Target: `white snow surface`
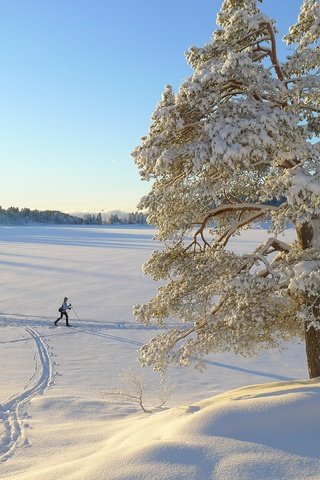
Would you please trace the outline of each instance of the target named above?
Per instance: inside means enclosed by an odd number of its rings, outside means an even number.
[[[170,368],[167,380],[176,387],[164,410],[150,407],[156,400],[153,391],[159,384],[158,375],[148,369],[142,369],[137,362],[137,349],[158,331],[137,324],[132,316],[132,305],[147,300],[155,291],[156,285],[141,273],[141,267],[157,244],[151,241],[155,231],[150,228],[27,226],[23,227],[0,227],[0,252],[1,274],[0,307],[0,478],[8,480],[215,480],[320,479],[320,379],[307,380],[304,345],[291,342],[283,352],[269,351],[249,359],[223,354],[208,357],[205,371],[200,373],[191,369]],[[142,413],[135,404],[104,396],[102,392],[117,386],[122,372],[132,368],[145,382],[146,401],[152,413]],[[232,247],[238,251],[248,251],[254,246],[266,240],[266,231],[251,230],[236,238]],[[71,310],[71,323],[76,328],[54,327],[53,323],[65,294],[69,298],[79,318]],[[293,232],[288,231],[286,240],[292,240]]]

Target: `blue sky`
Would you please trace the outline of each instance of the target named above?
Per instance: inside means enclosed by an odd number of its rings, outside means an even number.
[[[192,45],[200,46],[210,40],[221,1],[209,0],[0,0],[0,58],[1,64],[0,87],[0,205],[5,208],[12,206],[69,211],[134,210],[141,196],[148,192],[149,186],[140,180],[130,153],[147,131],[150,123],[150,117],[166,83],[176,88],[191,72],[184,58],[184,52]],[[302,0],[264,0],[262,10],[277,20],[281,36],[295,20]]]

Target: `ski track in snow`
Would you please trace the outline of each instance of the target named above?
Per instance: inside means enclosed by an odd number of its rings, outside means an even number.
[[[55,363],[51,358],[53,354],[49,350],[46,342],[46,338],[37,331],[37,327],[61,328],[53,325],[53,321],[46,318],[32,319],[26,315],[12,316],[5,316],[0,314],[0,326],[9,326],[23,329],[29,336],[22,335],[29,347],[30,336],[33,341],[32,348],[34,355],[35,369],[28,381],[22,392],[12,395],[4,404],[0,405],[0,463],[7,461],[14,453],[19,446],[26,446],[30,445],[23,429],[29,425],[26,422],[29,417],[27,407],[31,399],[36,396],[44,393],[48,387],[54,384],[52,377]],[[113,322],[77,321],[75,327],[86,332],[98,332],[102,330],[115,329],[135,329],[158,330],[156,326],[147,326],[131,322]]]
[[[134,321],[98,321],[86,319],[79,320],[75,319],[71,321],[72,327],[81,329],[82,327],[93,331],[97,330],[116,329],[151,330],[159,331],[163,328],[155,325],[146,325],[138,323]],[[48,327],[57,328],[54,324],[55,317],[45,317],[16,314],[0,313],[0,326],[17,325],[25,327],[31,325],[34,327]],[[189,324],[184,322],[167,322],[166,325],[169,328],[184,328],[189,325],[191,328],[192,323]],[[60,327],[64,325],[64,319],[61,324],[57,325]]]
[[[0,441],[0,462],[3,462],[12,456],[18,446],[23,445],[28,445],[28,441],[23,432],[24,428],[23,426],[24,420],[28,418],[28,414],[26,411],[26,407],[29,401],[37,395],[42,395],[52,383],[52,364],[51,357],[44,339],[35,328],[19,324],[19,326],[27,332],[33,340],[36,348],[34,359],[35,359],[35,371],[29,380],[23,391],[14,395],[5,403],[0,406],[0,419],[4,432]]]
[[[27,412],[27,406],[31,399],[37,395],[43,394],[49,386],[55,384],[52,379],[54,363],[51,358],[52,354],[48,349],[46,342],[46,338],[37,331],[36,327],[45,327],[60,328],[53,325],[53,321],[48,318],[34,317],[30,320],[30,316],[25,315],[5,314],[0,315],[0,326],[9,326],[18,328],[23,330],[28,336],[21,335],[29,346],[30,336],[33,341],[33,345],[29,347],[34,351],[35,369],[23,391],[12,395],[4,404],[0,405],[0,463],[7,461],[14,453],[19,446],[28,446],[29,442],[24,432],[24,425],[29,416]],[[91,332],[108,329],[158,329],[153,326],[148,327],[132,322],[111,322],[81,321],[73,325],[80,329],[85,329]]]

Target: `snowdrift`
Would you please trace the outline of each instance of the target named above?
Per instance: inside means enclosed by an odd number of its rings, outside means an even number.
[[[62,478],[66,480],[204,480],[315,479],[320,479],[320,379],[310,381],[280,382],[245,387],[186,406],[177,407],[150,415],[140,414],[118,419],[104,417],[108,405],[102,401],[96,402],[66,397],[37,397],[32,400],[32,412],[35,434],[33,446],[39,445],[36,457],[41,459],[40,464],[17,474],[3,477],[12,480],[56,480]],[[47,419],[38,424],[36,418]]]

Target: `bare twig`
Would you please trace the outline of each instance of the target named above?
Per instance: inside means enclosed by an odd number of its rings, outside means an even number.
[[[138,404],[141,410],[146,413],[151,413],[151,410],[146,407],[146,390],[144,382],[141,375],[131,369],[130,369],[122,374],[120,378],[122,384],[117,388],[112,388],[103,392],[102,395],[108,398],[115,398],[118,402],[127,401],[134,404]],[[171,395],[173,390],[173,387],[169,385],[163,380],[162,384],[157,393],[160,401],[158,405],[154,406],[154,408],[159,408],[164,406]]]

